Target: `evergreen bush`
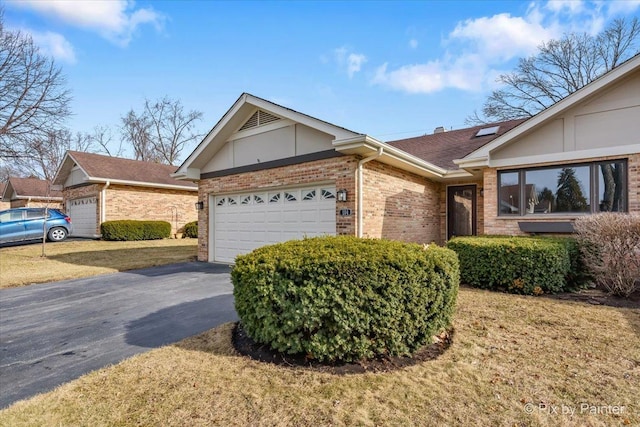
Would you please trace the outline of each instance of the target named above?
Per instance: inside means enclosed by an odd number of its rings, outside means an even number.
[[[457,255],[452,251],[432,245],[428,247],[386,240],[363,239],[347,236],[326,236],[292,241],[263,247],[237,257],[231,276],[234,287],[235,307],[247,334],[257,342],[268,345],[274,350],[290,354],[302,354],[323,362],[351,361],[389,355],[408,355],[432,340],[432,336],[450,327],[459,285],[459,269]]]

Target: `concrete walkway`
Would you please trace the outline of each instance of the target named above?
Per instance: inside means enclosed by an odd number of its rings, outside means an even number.
[[[32,286],[0,290],[0,409],[14,402],[47,391],[89,372],[120,361],[133,355],[186,338],[227,322],[238,320],[234,308],[229,266],[191,262]]]

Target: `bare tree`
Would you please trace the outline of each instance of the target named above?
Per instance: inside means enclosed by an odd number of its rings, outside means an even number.
[[[122,137],[133,146],[136,160],[150,161],[168,164],[173,164],[177,162],[183,149],[186,145],[199,139],[202,135],[195,132],[196,122],[202,119],[202,112],[192,110],[186,113],[180,101],[166,97],[154,102],[145,99],[143,112],[138,114],[131,109],[122,119]]]
[[[539,46],[537,55],[520,59],[515,71],[499,76],[497,80],[503,87],[494,91],[486,100],[482,109],[482,118],[476,112],[465,121],[469,124],[474,124],[530,117],[545,109],[616,67],[639,52],[640,22],[636,17],[630,21],[622,18],[613,21],[603,32],[595,36],[571,33],[558,40],[552,40]]]
[[[26,147],[27,155],[23,157],[18,157],[12,160],[15,166],[21,171],[21,175],[29,175],[36,176],[50,181],[54,176],[67,150],[87,152],[95,151],[95,145],[92,135],[80,132],[73,134],[69,129],[62,129],[49,132],[43,137],[36,137],[27,142]]]
[[[115,149],[111,147],[111,143],[113,139],[113,136],[110,128],[107,126],[97,125],[93,130],[89,137],[94,144],[94,146],[98,151],[108,155],[112,157],[121,157],[124,151],[122,138],[118,145]]]
[[[42,55],[30,36],[18,31],[8,31],[3,25],[3,12],[0,7],[0,158],[13,158],[30,156],[28,143],[35,138],[44,138],[50,133],[59,129],[64,121],[70,113],[69,104],[71,98],[66,86],[66,80],[52,59]]]

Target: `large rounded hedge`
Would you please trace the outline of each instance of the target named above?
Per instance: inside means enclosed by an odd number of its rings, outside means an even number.
[[[408,355],[430,341],[433,335],[450,326],[459,286],[459,268],[457,256],[453,251],[433,245],[426,248],[420,245],[383,240],[338,236],[296,240],[260,248],[248,254],[237,257],[231,276],[234,287],[235,307],[246,333],[255,341],[269,346],[274,350],[290,354],[304,354],[317,360],[327,362],[369,359],[379,356]]]

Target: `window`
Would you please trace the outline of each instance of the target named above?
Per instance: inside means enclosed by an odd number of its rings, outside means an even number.
[[[269,203],[277,203],[280,201],[281,197],[280,193],[274,193],[269,195]]]
[[[314,200],[316,195],[316,190],[304,190],[302,191],[303,197],[302,201],[307,201]]]
[[[515,214],[519,213],[520,199],[520,174],[517,172],[500,172],[499,197],[499,210],[500,214]]]
[[[607,211],[627,211],[626,160],[613,161],[561,166],[504,171],[498,172],[499,204],[498,213],[502,216],[514,215],[557,214],[580,214]]]
[[[596,164],[596,169],[595,173],[597,177],[596,183],[598,191],[596,199],[597,205],[596,211],[601,212],[623,212],[627,210],[627,193],[626,176],[627,166],[626,161],[616,161],[612,162],[604,162]]]
[[[259,204],[265,203],[264,202],[264,198],[260,195],[255,195],[253,196],[254,200],[254,203]]]
[[[334,199],[336,198],[334,190],[326,189],[322,189],[321,192],[321,197],[323,200]]]
[[[44,218],[45,209],[30,209],[26,210],[26,219],[40,219]]]
[[[297,199],[295,195],[291,193],[287,192],[284,193],[285,200],[290,202],[295,201],[297,201]]]
[[[244,205],[245,205],[249,204],[251,200],[251,196],[242,196],[241,200],[241,204]]]

